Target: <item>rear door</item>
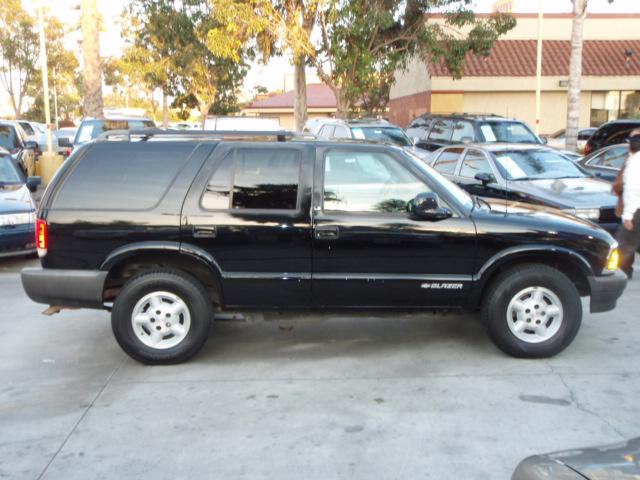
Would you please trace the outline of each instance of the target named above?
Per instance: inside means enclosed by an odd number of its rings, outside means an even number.
[[[214,151],[189,191],[183,211],[182,238],[186,248],[193,246],[202,249],[212,256],[221,271],[224,303],[228,307],[272,306],[277,307],[304,307],[310,304],[311,245],[310,203],[313,162],[313,148],[305,145],[271,143],[221,144]]]
[[[459,305],[462,296],[469,291],[475,251],[475,228],[472,220],[454,207],[438,189],[437,184],[407,158],[397,151],[363,146],[318,148],[316,163],[316,182],[314,191],[313,290],[313,301],[316,306],[360,307],[406,307]],[[429,191],[441,194],[441,204],[454,210],[453,217],[440,221],[427,221],[410,218],[406,203],[417,195]]]

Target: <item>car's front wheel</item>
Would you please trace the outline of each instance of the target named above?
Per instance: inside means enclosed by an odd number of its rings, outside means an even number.
[[[125,284],[116,297],[112,312],[112,328],[116,339],[125,352],[138,361],[149,364],[168,364],[186,361],[197,353],[207,340],[213,315],[212,306],[204,286],[190,275],[181,272],[161,270],[142,273],[132,278]]]
[[[488,329],[490,337],[501,350],[513,356],[525,358],[541,358],[553,356],[566,348],[574,339],[580,327],[582,316],[582,309],[579,292],[569,278],[557,269],[545,265],[529,264],[513,268],[500,274],[487,288],[482,307],[482,317]]]

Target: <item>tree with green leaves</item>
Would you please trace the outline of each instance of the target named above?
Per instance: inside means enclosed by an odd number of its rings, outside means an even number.
[[[311,40],[311,35],[316,22],[318,6],[323,2],[317,0],[211,0],[214,15],[219,25],[208,32],[208,46],[215,54],[237,61],[240,57],[240,52],[250,44],[262,54],[262,60],[266,63],[273,54],[287,53],[291,56],[294,67],[294,121],[296,130],[301,131],[307,118],[306,65],[310,57],[315,54],[315,48]]]
[[[8,94],[15,117],[19,118],[22,112],[23,102],[29,86],[37,74],[36,64],[39,52],[39,45],[34,20],[22,7],[20,0],[3,0],[0,4],[0,83]]]
[[[455,78],[461,75],[465,57],[468,52],[481,54],[489,52],[494,41],[515,26],[515,18],[505,14],[495,14],[486,19],[476,17],[467,0],[442,0],[438,2],[427,2],[420,0],[409,0],[402,2],[387,0],[327,0],[318,11],[320,46],[312,59],[321,80],[333,90],[337,103],[337,116],[345,117],[361,102],[362,107],[377,112],[383,112],[388,101],[390,87],[393,82],[395,70],[406,68],[408,60],[416,55],[443,62]],[[436,7],[439,21],[435,21],[429,16]]]
[[[159,85],[164,83],[166,74],[166,93],[175,97],[184,97],[192,96],[197,102],[203,126],[207,115],[218,101],[228,102],[233,99],[247,72],[247,67],[244,61],[246,53],[243,49],[237,60],[217,55],[207,47],[208,32],[217,27],[218,23],[211,11],[211,6],[208,0],[131,0],[129,6],[130,16],[138,22],[134,29],[135,40],[134,45],[149,52],[148,62],[156,63],[154,70],[147,71],[147,77],[157,81]]]

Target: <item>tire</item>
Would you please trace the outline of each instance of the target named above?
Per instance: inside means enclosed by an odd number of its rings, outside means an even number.
[[[538,264],[527,264],[512,268],[502,273],[487,287],[481,311],[482,319],[487,327],[489,335],[496,346],[509,355],[521,358],[544,358],[553,356],[565,349],[574,339],[580,327],[582,318],[582,306],[579,293],[569,278],[557,269]]]
[[[156,270],[139,274],[131,278],[118,293],[113,306],[111,320],[113,333],[119,345],[132,358],[146,364],[172,364],[184,362],[194,356],[203,346],[207,340],[213,315],[213,310],[210,298],[204,286],[191,275],[179,271],[165,270]]]

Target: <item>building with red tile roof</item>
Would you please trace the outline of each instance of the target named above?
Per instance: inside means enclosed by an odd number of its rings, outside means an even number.
[[[406,71],[397,73],[396,82],[391,91],[390,118],[404,127],[415,117],[426,112],[483,112],[515,117],[535,125],[536,50],[537,16],[529,14],[516,14],[517,27],[496,42],[487,56],[469,54],[466,58],[461,78],[455,80],[442,62],[414,60]],[[588,16],[585,22],[582,69],[581,126],[595,126],[618,117],[640,116],[640,14],[596,14]],[[563,14],[545,14],[543,25],[541,118],[539,129],[541,133],[551,133],[564,127],[566,123],[566,93],[569,68],[571,25],[571,15]]]

